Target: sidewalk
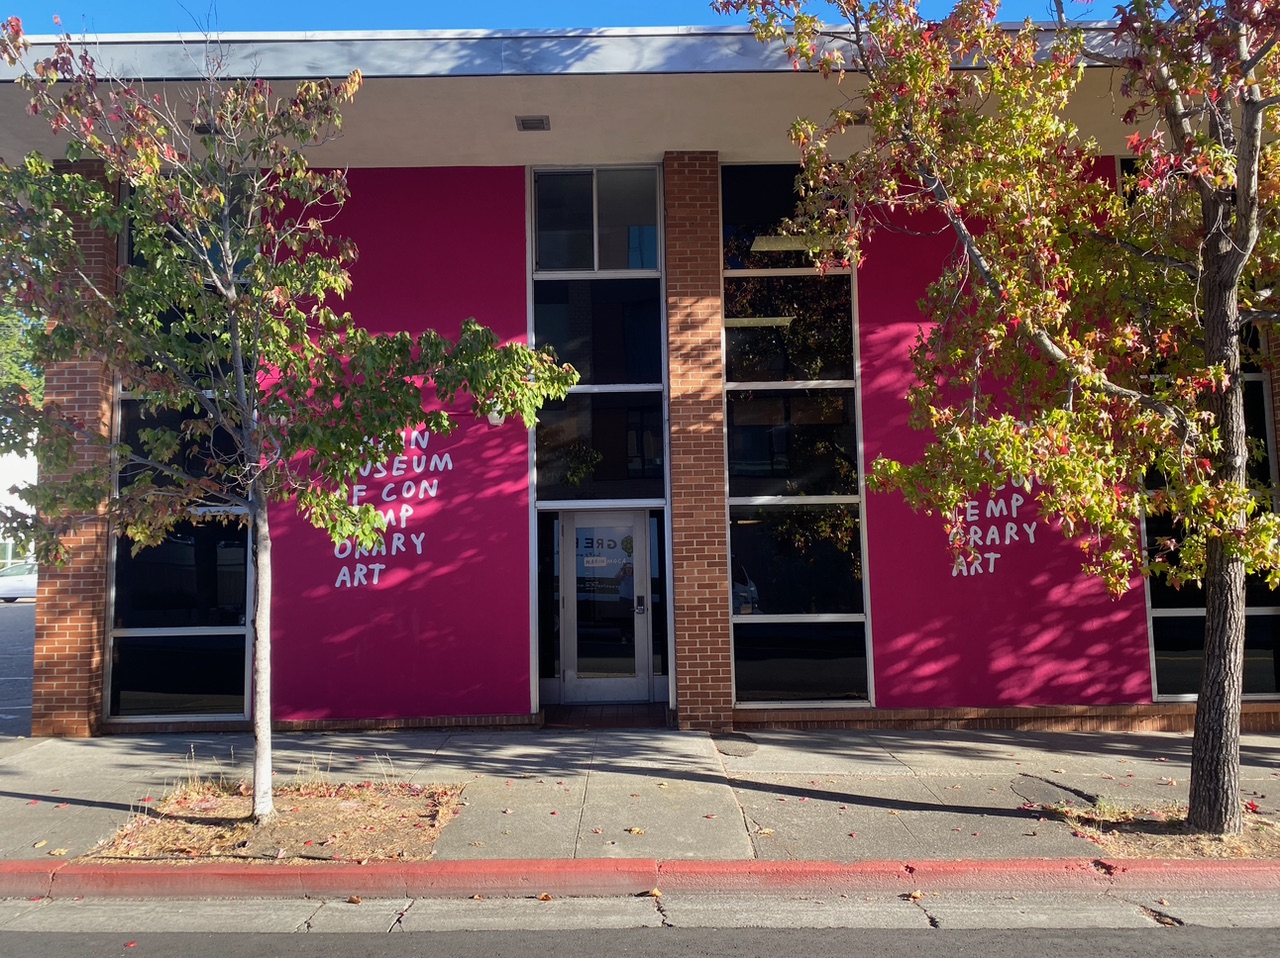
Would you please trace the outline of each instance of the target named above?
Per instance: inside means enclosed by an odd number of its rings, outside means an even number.
[[[0,739],[0,897],[430,897],[484,895],[633,895],[648,892],[860,891],[927,888],[1032,890],[1126,888],[1280,891],[1280,861],[1100,861],[1097,846],[1072,835],[1070,827],[1022,806],[1063,801],[1162,805],[1186,800],[1190,737],[1166,734],[1102,733],[771,731],[718,735],[661,729],[579,731],[415,731],[277,735],[275,765],[279,780],[319,773],[334,781],[390,778],[420,782],[465,783],[463,812],[443,831],[431,862],[283,865],[271,863],[170,864],[74,862],[115,830],[143,800],[194,774],[246,775],[253,751],[249,736],[204,734],[119,736],[86,740]],[[1251,735],[1242,741],[1242,789],[1268,819],[1280,817],[1280,736]]]

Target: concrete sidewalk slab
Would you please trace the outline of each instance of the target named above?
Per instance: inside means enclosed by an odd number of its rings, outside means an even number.
[[[1149,888],[1194,890],[1272,888],[1280,881],[1280,862],[1098,862],[1098,847],[1072,836],[1070,827],[1023,805],[1101,795],[1110,800],[1171,801],[1185,793],[1190,738],[1176,735],[763,730],[721,735],[658,729],[566,731],[406,731],[281,734],[275,740],[277,780],[403,780],[465,784],[463,812],[442,832],[433,862],[279,865],[272,863],[161,864],[72,861],[112,833],[143,801],[192,776],[248,777],[253,747],[248,735],[145,735],[84,740],[0,741],[0,894],[19,896],[201,895],[345,898],[350,893],[397,900],[421,896],[637,894],[652,889],[755,893],[777,889],[903,890],[928,880],[939,887],[1023,890],[1030,888]],[[1243,737],[1243,780],[1264,816],[1275,817],[1280,791],[1280,735]]]

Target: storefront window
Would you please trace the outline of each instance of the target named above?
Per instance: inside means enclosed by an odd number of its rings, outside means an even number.
[[[662,371],[660,282],[657,278],[612,280],[553,280],[534,284],[534,329],[536,342],[553,344],[561,361],[571,363],[580,375],[582,385],[661,383]]]
[[[1192,582],[1175,589],[1161,577],[1151,577],[1147,584],[1151,610],[1151,632],[1157,697],[1193,697],[1199,693],[1204,646],[1205,596],[1203,588]],[[1245,695],[1274,696],[1280,693],[1280,650],[1276,644],[1280,628],[1280,593],[1269,588],[1261,575],[1249,575],[1246,580],[1245,668],[1243,691]],[[1249,464],[1249,475],[1261,500],[1274,504],[1274,430],[1268,416],[1268,391],[1265,374],[1255,364],[1246,365],[1244,396],[1246,428],[1255,450]],[[1178,527],[1170,516],[1158,516],[1145,519],[1146,542],[1151,553],[1164,552],[1166,543],[1178,540]],[[1148,486],[1163,485],[1159,476],[1150,476]]]
[[[662,395],[655,393],[599,393],[571,395],[563,401],[547,404],[540,413],[536,435],[537,489],[539,499],[661,499],[664,489]]]
[[[818,380],[848,380],[853,378],[851,283],[847,274],[830,276],[766,276],[734,277],[730,273],[725,280],[726,379],[731,382]]]
[[[749,166],[722,169],[725,260],[726,409],[731,607],[736,701],[743,704],[867,700],[869,694],[861,538],[859,458],[857,445],[852,276],[848,270],[819,275],[783,224],[794,210],[796,166]]]

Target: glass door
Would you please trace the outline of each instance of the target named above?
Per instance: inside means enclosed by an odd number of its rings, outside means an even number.
[[[651,660],[651,589],[649,571],[648,515],[644,512],[562,513],[561,532],[561,614],[564,673],[564,702],[646,702],[650,700]]]

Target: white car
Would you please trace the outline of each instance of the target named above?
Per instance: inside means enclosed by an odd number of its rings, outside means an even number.
[[[37,587],[37,564],[33,562],[23,562],[0,569],[0,601],[11,603],[20,598],[35,598]]]

